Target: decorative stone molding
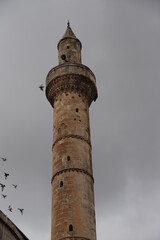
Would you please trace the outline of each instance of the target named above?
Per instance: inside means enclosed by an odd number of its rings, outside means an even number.
[[[52,146],[52,151],[53,149],[56,144],[57,143],[61,140],[63,140],[67,138],[74,138],[79,139],[86,142],[87,143],[88,143],[91,148],[92,148],[91,144],[89,140],[84,138],[85,137],[79,136],[81,135],[67,134],[69,135],[65,135],[55,140]]]
[[[92,175],[89,173],[87,173],[89,172],[83,169],[77,168],[66,168],[68,169],[64,169],[57,172],[52,176],[51,183],[51,185],[55,177],[65,172],[67,172],[74,171],[83,173],[87,175],[92,179],[92,180],[94,184],[94,179]]]
[[[46,86],[54,79],[59,76],[65,74],[77,74],[85,76],[88,78],[96,85],[96,79],[94,73],[86,66],[82,64],[74,63],[63,63],[65,64],[60,64],[51,69],[47,75],[46,80]]]
[[[73,236],[75,237],[64,237],[57,240],[91,240],[91,239],[83,237]]]
[[[55,77],[53,76],[52,80],[49,81],[45,80],[47,81],[46,90],[46,95],[48,100],[54,108],[54,103],[55,99],[58,95],[62,93],[73,92],[79,93],[83,95],[87,99],[89,106],[93,100],[95,101],[97,97],[97,89],[95,83],[92,81],[86,76],[80,74],[66,73],[68,74],[63,74]]]

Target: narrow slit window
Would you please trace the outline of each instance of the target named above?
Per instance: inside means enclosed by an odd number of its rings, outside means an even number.
[[[70,156],[67,156],[67,160],[69,163],[70,159]]]
[[[73,225],[71,223],[69,226],[69,231],[72,232],[73,232]]]
[[[77,107],[76,110],[77,114],[79,110]]]
[[[60,186],[62,189],[63,185],[63,181],[60,181]]]

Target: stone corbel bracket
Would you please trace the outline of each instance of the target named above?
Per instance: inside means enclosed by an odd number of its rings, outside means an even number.
[[[97,99],[97,95],[96,80],[94,75],[90,69],[84,65],[80,64],[69,64],[65,63],[57,66],[55,68],[51,69],[46,78],[46,95],[49,102],[51,103],[52,107],[54,107],[54,102],[57,96],[61,93],[73,92],[77,92],[82,95],[87,99],[89,107],[93,100],[95,101]]]

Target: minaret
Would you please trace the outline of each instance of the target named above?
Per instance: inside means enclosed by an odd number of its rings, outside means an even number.
[[[46,80],[46,95],[48,100],[54,109],[54,113],[52,157],[52,204],[51,237],[52,240],[96,240],[95,212],[94,195],[94,181],[92,169],[92,150],[90,138],[89,111],[89,107],[94,99],[95,102],[97,95],[96,80],[94,75],[90,69],[81,63],[81,52],[82,44],[76,37],[68,23],[67,29],[64,35],[57,45],[58,51],[58,56],[59,64],[49,71]]]

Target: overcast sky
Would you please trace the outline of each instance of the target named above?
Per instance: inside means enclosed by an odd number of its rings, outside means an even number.
[[[8,158],[6,163],[0,162],[0,182],[7,184],[4,192],[8,195],[5,200],[0,195],[0,208],[25,234],[31,240],[50,240],[51,220],[51,157],[53,111],[43,92],[38,89],[39,84],[45,83],[46,75],[50,69],[58,64],[57,43],[65,32],[68,20],[70,20],[72,30],[82,43],[82,63],[88,66],[94,73],[97,79],[98,95],[97,101],[90,106],[91,137],[93,150],[93,165],[95,185],[97,240],[160,240],[160,234],[160,1],[156,0],[47,0],[0,0],[0,156]],[[11,173],[7,181],[4,180],[3,171]],[[24,216],[20,215],[17,209],[19,207],[24,208]],[[7,210],[9,203],[13,208],[13,214]],[[13,189],[12,183],[18,184],[17,190]]]

